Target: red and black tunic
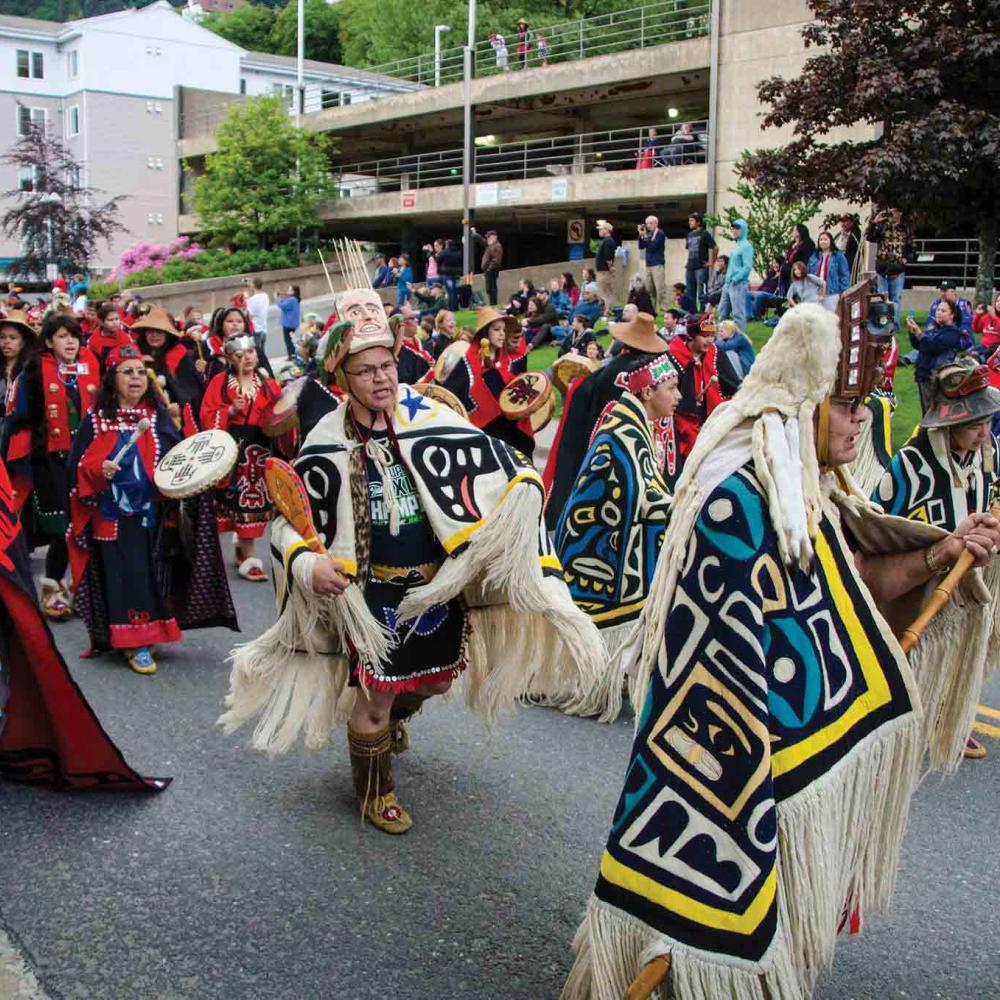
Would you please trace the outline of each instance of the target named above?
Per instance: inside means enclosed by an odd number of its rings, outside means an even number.
[[[216,491],[216,500],[219,531],[235,531],[239,538],[261,538],[272,515],[272,505],[264,479],[264,463],[273,453],[273,442],[263,433],[262,426],[279,396],[280,388],[273,379],[255,375],[255,392],[246,409],[235,415],[230,414],[230,407],[239,392],[238,381],[231,374],[223,372],[213,378],[207,387],[201,405],[201,424],[203,429],[219,429],[229,431],[240,449],[237,464],[231,476]]]

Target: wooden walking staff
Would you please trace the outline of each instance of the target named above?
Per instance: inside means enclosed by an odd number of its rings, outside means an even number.
[[[663,955],[653,959],[646,964],[633,981],[626,993],[624,1000],[647,1000],[656,989],[662,984],[669,972],[671,963],[671,955]]]
[[[963,550],[952,568],[935,588],[927,603],[912,624],[904,630],[899,638],[900,644],[904,652],[909,652],[918,641],[927,627],[933,619],[949,602],[955,589],[972,566],[975,558],[969,550]],[[1000,520],[1000,499],[990,508],[990,513]]]

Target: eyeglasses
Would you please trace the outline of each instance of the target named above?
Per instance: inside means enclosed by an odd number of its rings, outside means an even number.
[[[354,371],[344,369],[345,373],[352,376],[367,382],[373,381],[377,373],[388,378],[397,370],[397,363],[395,360],[386,362],[381,365],[377,366],[372,365],[364,366]]]
[[[146,368],[117,368],[117,374],[127,377],[138,376],[147,376]]]

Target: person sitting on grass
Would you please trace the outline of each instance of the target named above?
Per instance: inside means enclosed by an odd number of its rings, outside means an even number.
[[[740,331],[734,320],[723,320],[719,325],[715,342],[717,349],[727,352],[729,360],[741,380],[746,377],[755,360],[755,354],[753,346],[748,337]]]
[[[518,291],[509,299],[507,310],[507,314],[513,316],[521,316],[526,314],[528,303],[535,295],[535,288],[533,282],[529,279],[521,279]]]
[[[633,277],[627,300],[628,304],[635,305],[637,313],[641,312],[655,316],[655,309],[648,291],[642,274],[637,274]],[[623,321],[627,321],[623,312]]]
[[[560,326],[560,319],[557,311],[549,298],[547,290],[541,289],[535,297],[529,302],[524,327],[525,334],[529,339],[529,351],[553,339],[553,330]]]
[[[727,255],[719,255],[709,275],[706,287],[706,305],[718,306],[720,301],[729,259]]]
[[[550,281],[549,286],[549,299],[559,316],[563,319],[567,318],[572,311],[573,305],[569,292],[563,287],[560,279],[556,278]]]
[[[669,342],[680,331],[679,327],[686,314],[675,308],[671,308],[664,313],[663,320],[663,325],[659,331],[659,335]]]
[[[696,311],[696,304],[692,295],[687,290],[684,282],[678,282],[673,284],[672,293],[672,299],[674,307],[685,315]]]
[[[580,315],[573,318],[569,334],[563,339],[559,352],[559,356],[569,353],[584,354],[589,343],[596,342],[596,336],[592,328],[588,326],[585,317]]]
[[[769,265],[768,273],[755,292],[751,293],[747,311],[752,321],[759,321],[765,319],[768,309],[777,307],[784,301],[780,293],[780,278],[781,260],[773,257]]]

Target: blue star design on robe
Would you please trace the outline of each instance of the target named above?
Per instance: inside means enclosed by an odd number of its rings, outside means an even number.
[[[408,421],[412,422],[417,413],[423,410],[431,410],[430,404],[425,397],[409,389],[400,401],[400,404],[406,408]]]

